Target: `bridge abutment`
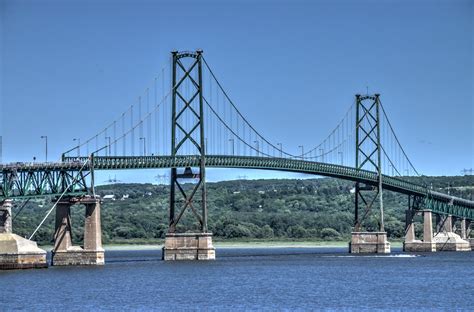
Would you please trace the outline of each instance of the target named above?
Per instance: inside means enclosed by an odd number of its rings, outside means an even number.
[[[212,233],[168,233],[166,236],[162,256],[163,260],[215,260],[215,249],[213,246],[212,237]]]
[[[0,203],[0,269],[16,269],[39,268],[43,268],[47,267],[46,256],[46,251],[38,248],[36,242],[23,238],[16,234],[12,233],[12,218],[11,216],[12,200],[5,200]]]
[[[54,241],[55,240],[54,248],[52,252],[52,265],[58,266],[79,265],[104,265],[104,250],[102,247],[100,213],[100,198],[96,197],[84,197],[79,199],[71,198],[59,202],[56,207],[56,221]],[[77,204],[84,204],[85,206],[84,243],[82,247],[72,245],[71,220],[71,206]]]

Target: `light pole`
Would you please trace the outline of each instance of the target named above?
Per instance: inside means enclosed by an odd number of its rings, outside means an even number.
[[[319,149],[321,158],[321,162],[324,162],[324,150],[325,149],[321,148]]]
[[[105,137],[105,138],[107,141],[108,142],[107,147],[107,156],[110,156],[111,152],[111,137],[107,136],[109,137]]]
[[[258,157],[259,155],[259,141],[254,141],[254,142],[256,145],[256,151]]]
[[[141,137],[138,139],[143,140],[143,146],[144,156],[146,156],[146,137]]]
[[[341,165],[344,165],[343,160],[343,152],[338,152],[338,153],[340,156],[341,161]]]
[[[48,136],[45,135],[40,137],[41,139],[45,139],[45,161],[48,162]]]
[[[280,148],[280,158],[282,158],[282,143],[277,143],[277,147],[279,144]]]
[[[234,140],[235,139],[231,138],[230,137],[229,142],[232,142],[232,146],[231,144],[232,148],[232,156],[234,156]]]
[[[301,145],[297,147],[301,148],[301,159],[304,159],[304,147],[305,146]]]
[[[77,150],[77,156],[80,157],[80,144],[81,146],[80,138],[73,138],[73,141],[78,141]]]

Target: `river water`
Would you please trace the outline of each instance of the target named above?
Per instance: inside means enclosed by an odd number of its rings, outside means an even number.
[[[21,309],[26,310],[60,310],[64,311],[105,310],[211,310],[215,311],[232,310],[257,310],[261,311],[292,310],[474,310],[474,252],[450,252],[414,255],[403,254],[396,250],[387,256],[355,256],[347,254],[347,248],[222,248],[217,250],[217,260],[208,262],[161,262],[161,252],[156,250],[142,250],[136,251],[118,250],[106,252],[106,265],[102,267],[52,267],[40,270],[0,271],[0,311]]]

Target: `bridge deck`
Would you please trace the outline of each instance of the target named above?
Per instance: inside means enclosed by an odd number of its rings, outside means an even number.
[[[280,158],[213,155],[207,155],[205,167],[218,168],[244,168],[285,171],[312,174],[343,179],[377,186],[378,181],[376,172],[361,170],[345,166],[294,159]],[[382,179],[384,189],[400,193],[422,197],[430,208],[439,212],[468,217],[474,219],[474,201],[468,200],[429,190],[424,186],[393,177],[384,175]],[[190,156],[150,156],[94,157],[93,162],[94,170],[151,169],[181,167],[199,167],[200,160],[199,156]],[[31,163],[19,163],[7,165],[2,165],[1,169],[3,173],[2,177],[3,197],[16,197],[5,193],[7,186],[8,173],[14,173],[28,172],[33,177],[33,173],[58,171],[70,172],[69,176],[81,169],[88,158],[84,157],[77,158],[69,157],[64,162],[35,164]],[[17,195],[24,197],[34,195],[35,191]],[[83,168],[87,171],[91,170],[91,162]],[[35,185],[33,180],[31,186]]]

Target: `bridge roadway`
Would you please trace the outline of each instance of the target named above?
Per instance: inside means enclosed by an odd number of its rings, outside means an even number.
[[[65,174],[56,174],[58,178],[65,176],[70,178],[83,167],[87,157],[66,157],[63,162],[56,163],[28,164],[18,164],[2,165],[2,175],[0,198],[31,197],[49,195],[60,195],[68,184],[60,181],[53,182],[51,178],[41,178],[42,173],[61,172]],[[248,156],[206,155],[206,164],[207,168],[239,168],[273,170],[303,173],[331,177],[363,183],[373,186],[378,186],[377,173],[345,166],[294,159]],[[424,186],[393,177],[384,175],[382,179],[384,189],[408,195],[416,196],[423,199],[419,209],[429,209],[436,213],[447,214],[463,218],[474,219],[474,201],[464,199],[433,191]],[[200,156],[113,156],[109,157],[97,156],[93,158],[93,170],[153,169],[179,167],[199,167]],[[83,180],[78,182],[82,188],[73,186],[65,193],[69,195],[77,195],[85,192]],[[82,169],[89,172],[92,167],[90,162]],[[17,175],[16,181],[22,181],[19,183],[7,182],[14,180],[13,175]]]

